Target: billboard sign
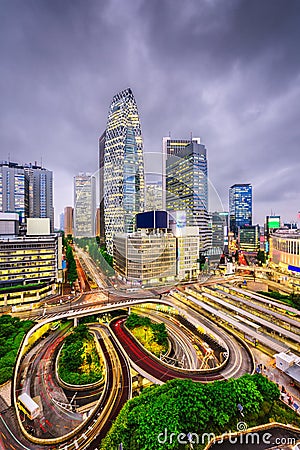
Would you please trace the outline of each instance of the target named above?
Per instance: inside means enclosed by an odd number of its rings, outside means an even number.
[[[267,225],[268,229],[276,229],[280,228],[280,216],[267,216]]]

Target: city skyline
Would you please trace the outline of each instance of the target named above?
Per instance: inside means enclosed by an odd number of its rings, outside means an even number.
[[[284,221],[295,220],[299,209],[299,189],[297,181],[300,164],[297,146],[299,138],[299,61],[296,56],[299,31],[300,3],[295,1],[274,1],[201,2],[191,1],[185,6],[181,3],[130,1],[125,7],[121,1],[99,2],[28,2],[6,2],[0,21],[2,54],[1,77],[1,159],[19,162],[42,160],[44,166],[54,172],[55,225],[65,206],[72,204],[72,177],[82,171],[94,173],[97,169],[97,151],[98,139],[106,124],[107,107],[113,94],[130,86],[133,90],[138,104],[143,130],[146,172],[159,172],[162,137],[170,134],[175,138],[199,134],[209,150],[209,165],[210,181],[220,195],[224,209],[228,209],[227,189],[234,183],[251,183],[253,187],[253,223],[263,223],[264,217],[272,212],[281,215]],[[157,153],[157,161],[146,157],[150,152]]]

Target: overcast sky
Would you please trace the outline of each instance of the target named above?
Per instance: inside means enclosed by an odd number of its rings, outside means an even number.
[[[191,132],[207,146],[210,181],[222,199],[224,208],[228,209],[228,187],[235,183],[253,183],[254,221],[262,223],[264,216],[272,212],[281,215],[286,220],[295,220],[300,205],[300,1],[296,0],[29,0],[0,0],[0,159],[22,162],[42,161],[44,166],[54,172],[54,194],[56,215],[73,202],[73,176],[80,171],[96,172],[98,163],[97,140],[105,127],[109,105],[114,93],[131,86],[137,102],[141,119],[145,152],[155,152],[147,161],[146,171],[159,171],[162,137],[170,133],[173,138],[188,138]]]

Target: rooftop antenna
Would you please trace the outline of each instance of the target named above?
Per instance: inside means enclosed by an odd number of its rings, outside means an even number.
[[[8,154],[8,162],[10,162],[10,151]]]
[[[169,138],[171,138],[171,131],[169,131]]]
[[[191,130],[190,135],[190,139],[192,143],[193,138],[193,134]]]
[[[42,155],[41,158],[41,167],[43,167]]]

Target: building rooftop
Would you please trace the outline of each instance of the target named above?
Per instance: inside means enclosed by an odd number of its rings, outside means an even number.
[[[300,229],[296,230],[292,229],[291,230],[287,229],[277,229],[276,231],[272,232],[271,237],[273,236],[276,237],[280,237],[288,239],[299,239],[300,237]]]
[[[285,371],[285,373],[291,377],[294,380],[298,383],[300,383],[300,364],[294,364]]]

